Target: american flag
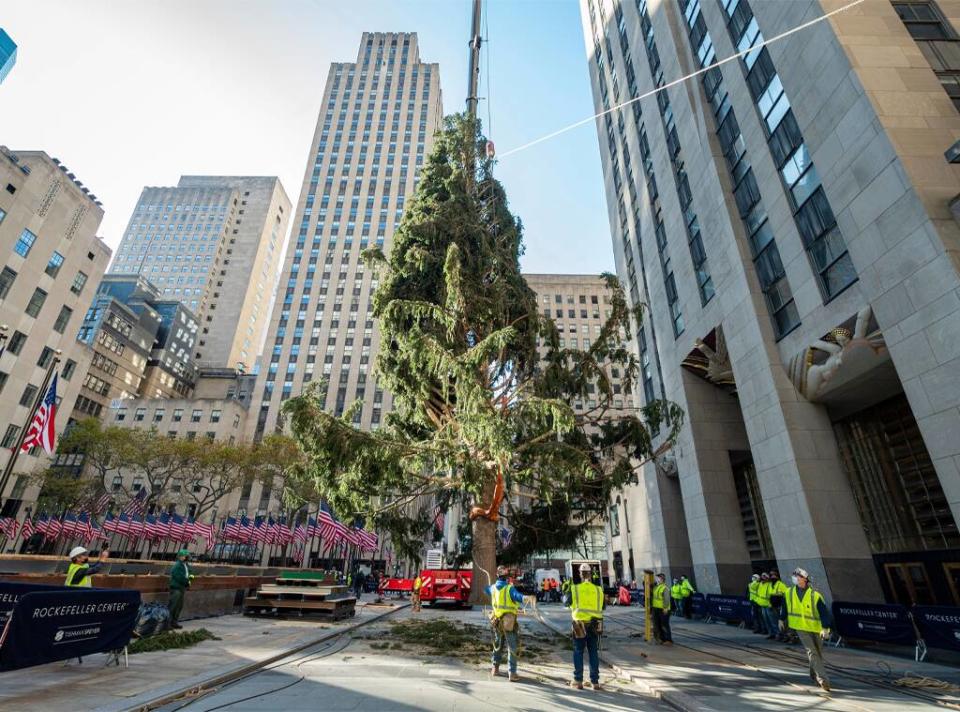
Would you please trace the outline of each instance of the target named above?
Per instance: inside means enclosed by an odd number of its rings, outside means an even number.
[[[54,454],[56,437],[55,428],[55,422],[57,403],[57,394],[56,390],[58,375],[54,373],[51,383],[43,400],[33,417],[24,440],[21,446],[21,452],[27,452],[37,446],[42,447],[45,452],[50,455]]]
[[[360,547],[363,551],[376,551],[378,540],[377,534],[367,531],[362,528],[355,531]]]
[[[75,531],[76,536],[81,539],[88,542],[94,538],[93,528],[91,524],[89,513],[84,512],[77,517]]]
[[[11,540],[15,539],[18,529],[18,524],[16,519],[8,517],[0,517],[0,533],[3,533],[7,538]]]
[[[312,517],[309,517],[306,529],[306,534],[308,538],[312,540],[318,536],[320,532],[316,519]]]
[[[21,528],[21,538],[25,541],[29,540],[33,535],[35,531],[35,527],[33,522],[31,518],[28,517],[24,519]]]
[[[301,542],[305,542],[307,538],[307,530],[302,523],[297,525],[293,535],[293,539]]]
[[[145,502],[147,494],[146,489],[142,487],[141,488],[134,497],[129,500],[123,511],[126,514],[130,516],[142,515],[145,511]]]
[[[192,538],[187,534],[185,522],[181,516],[175,514],[170,518],[169,531],[169,537],[176,542],[185,542],[190,540]]]
[[[269,525],[265,523],[262,517],[256,517],[250,533],[250,541],[261,543],[268,543],[268,533]]]
[[[61,522],[55,517],[50,517],[45,514],[41,514],[34,528],[43,535],[45,539],[52,540],[58,538],[61,530]]]
[[[341,523],[335,519],[325,505],[321,505],[317,518],[319,525],[320,534],[321,538],[329,544],[334,544],[341,540],[346,532],[346,527]]]
[[[502,544],[503,548],[507,548],[510,543],[512,535],[511,531],[505,527],[501,527],[499,530],[499,537]]]
[[[60,523],[60,535],[70,538],[76,537],[82,528],[79,524],[75,515],[71,512],[67,512],[64,516]]]
[[[442,531],[444,527],[445,518],[445,514],[444,510],[441,505],[436,505],[434,512],[434,518],[433,522],[436,529]]]
[[[92,514],[98,515],[105,511],[111,502],[112,496],[110,493],[104,492],[94,503],[92,507]]]
[[[102,528],[105,532],[109,532],[114,534],[117,533],[117,525],[116,520],[113,514],[108,514],[103,521]]]
[[[230,516],[229,515],[223,526],[223,533],[224,539],[240,541],[242,537],[240,522],[234,517]]]

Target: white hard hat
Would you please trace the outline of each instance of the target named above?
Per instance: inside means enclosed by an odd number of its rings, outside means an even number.
[[[582,572],[591,572],[592,570],[590,564],[586,563],[582,563],[579,567],[579,571]]]
[[[77,546],[72,549],[69,553],[69,558],[72,559],[89,552],[87,549],[81,546]]]

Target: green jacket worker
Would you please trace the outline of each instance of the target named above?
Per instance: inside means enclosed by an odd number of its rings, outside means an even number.
[[[179,618],[182,611],[185,593],[191,584],[193,577],[190,573],[188,563],[190,552],[183,548],[177,554],[177,558],[171,570],[169,586],[170,593],[169,598],[169,608],[172,627],[180,630]]]
[[[109,553],[106,549],[101,551],[97,563],[89,564],[89,551],[80,545],[70,551],[69,556],[70,562],[64,584],[69,587],[92,587],[92,575],[99,572]]]

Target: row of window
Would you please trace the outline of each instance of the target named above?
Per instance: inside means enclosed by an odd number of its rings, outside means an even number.
[[[162,422],[166,415],[166,407],[156,407],[150,420],[155,423]],[[132,416],[132,421],[137,422],[146,421],[147,407],[137,407]],[[203,409],[193,409],[189,417],[189,423],[202,423],[204,413]],[[222,416],[222,409],[211,409],[208,416],[208,423],[220,423]],[[171,411],[170,422],[184,422],[184,409],[176,408]],[[118,407],[114,417],[115,421],[120,422],[127,420],[128,412],[128,407]],[[234,416],[233,427],[238,427],[240,422],[240,414]]]

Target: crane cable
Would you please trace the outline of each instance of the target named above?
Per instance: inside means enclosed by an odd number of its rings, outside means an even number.
[[[586,118],[580,120],[526,143],[503,152],[499,157],[503,158],[527,149],[558,136],[643,99],[657,94],[671,87],[675,86],[760,49],[817,24],[861,4],[867,0],[852,0],[851,2],[756,44],[750,47],[679,78],[666,83],[647,92]]]

